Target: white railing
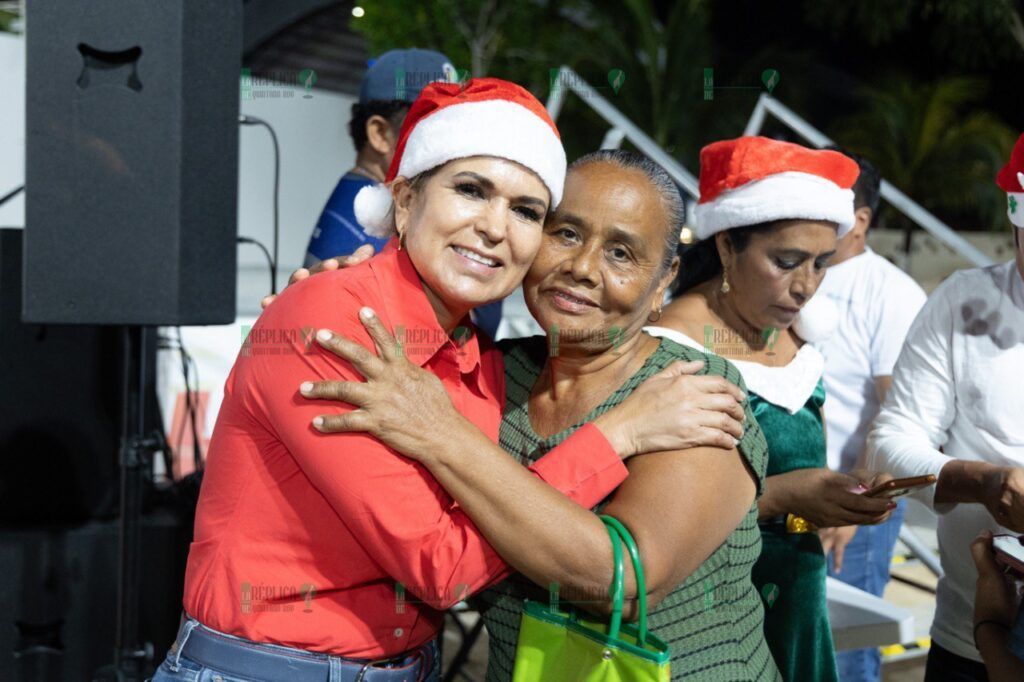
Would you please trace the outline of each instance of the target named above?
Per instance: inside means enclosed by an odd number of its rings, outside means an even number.
[[[982,267],[994,263],[991,259],[940,220],[887,181],[882,179],[880,193],[883,198],[912,221],[930,233],[976,266]],[[760,132],[767,114],[771,114],[816,147],[820,148],[833,145],[833,141],[811,125],[790,109],[766,93],[762,93],[744,132],[744,135],[756,135]]]
[[[652,139],[570,68],[562,65],[555,80],[546,105],[549,115],[556,121],[568,90],[573,91],[596,112],[613,126],[606,135],[601,148],[619,148],[623,139],[627,139],[642,153],[663,167],[678,185],[691,197],[696,200],[699,196],[698,178],[666,152]],[[687,222],[693,224],[692,201],[687,203]]]
[[[638,150],[663,167],[684,191],[694,200],[699,198],[698,178],[670,155],[569,67],[562,66],[553,82],[546,108],[553,119],[557,119],[568,91],[572,91],[612,126],[606,135],[601,148],[618,148],[624,139],[628,139]],[[883,178],[880,192],[882,197],[911,220],[976,266],[986,266],[994,263],[991,259],[940,220]],[[745,136],[759,134],[768,113],[773,115],[817,148],[833,145],[833,141],[780,102],[766,93],[762,93],[744,132]],[[687,222],[692,225],[694,201],[688,201],[687,206]]]

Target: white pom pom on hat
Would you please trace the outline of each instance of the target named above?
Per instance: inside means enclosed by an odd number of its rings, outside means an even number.
[[[839,321],[839,313],[838,308],[832,300],[821,295],[811,297],[800,311],[793,324],[793,329],[798,336],[804,340],[811,343],[823,341],[831,337],[836,331]]]
[[[428,84],[411,107],[399,134],[395,154],[383,184],[363,188],[357,194],[353,207],[357,219],[367,233],[374,236],[389,236],[392,230],[392,200],[389,185],[398,176],[410,178],[452,160],[474,156],[494,156],[516,162],[536,173],[550,193],[550,208],[554,209],[561,200],[567,163],[558,131],[543,105],[530,93],[516,84],[493,78],[472,79],[464,84],[437,82]]]
[[[358,221],[368,235],[380,238],[385,238],[391,236],[392,230],[391,220],[392,200],[390,188],[384,184],[378,183],[361,188],[354,199],[353,209]]]

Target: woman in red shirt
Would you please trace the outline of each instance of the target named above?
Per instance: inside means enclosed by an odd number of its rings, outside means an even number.
[[[297,394],[298,384],[310,378],[358,380],[358,371],[313,341],[312,329],[334,329],[370,349],[374,344],[356,316],[366,306],[402,338],[407,358],[437,376],[457,410],[496,442],[505,393],[501,354],[478,340],[467,315],[473,307],[505,297],[521,282],[540,245],[544,216],[560,201],[566,159],[555,128],[540,103],[517,85],[483,78],[464,85],[430,84],[409,112],[388,177],[391,195],[357,197],[356,210],[363,224],[391,220],[401,237],[377,257],[359,267],[323,275],[288,288],[254,325],[229,376],[211,444],[186,574],[183,626],[154,681],[193,678],[203,670],[253,679],[408,680],[437,676],[435,639],[446,607],[506,576],[511,571],[461,510],[422,465],[401,457],[373,436],[325,437],[310,424],[322,408]],[[637,391],[633,403],[602,416],[531,467],[532,473],[584,507],[595,505],[626,478],[623,461],[649,433],[675,438],[686,402],[663,390]],[[639,424],[624,421],[638,410],[659,417]]]

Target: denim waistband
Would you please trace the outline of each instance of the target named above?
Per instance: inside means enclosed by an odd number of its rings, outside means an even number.
[[[371,661],[351,659],[276,645],[255,642],[210,629],[187,615],[183,615],[182,622],[168,658],[169,666],[176,671],[180,657],[184,657],[204,666],[229,674],[264,680],[286,680],[290,682],[421,682],[432,670],[437,652],[435,642],[431,641],[412,651],[392,658]]]

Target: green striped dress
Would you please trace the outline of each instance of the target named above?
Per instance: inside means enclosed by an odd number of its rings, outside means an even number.
[[[755,502],[742,522],[708,559],[654,609],[649,617],[651,631],[671,646],[671,679],[732,680],[776,680],[781,679],[765,642],[763,603],[751,581],[751,570],[762,549]],[[503,344],[506,381],[506,405],[500,432],[500,446],[524,465],[532,463],[570,436],[576,429],[623,401],[641,382],[677,360],[703,360],[706,364],[701,373],[720,375],[741,386],[742,378],[734,366],[722,357],[708,356],[664,338],[642,368],[578,424],[544,440],[531,427],[528,412],[528,397],[545,361],[547,349],[543,336]],[[516,574],[477,596],[476,600],[489,634],[488,682],[505,682],[512,677],[523,599],[547,601],[547,593],[520,575]],[[758,477],[758,495],[760,495],[767,465],[767,446],[755,419],[747,407],[747,428],[738,448]]]

